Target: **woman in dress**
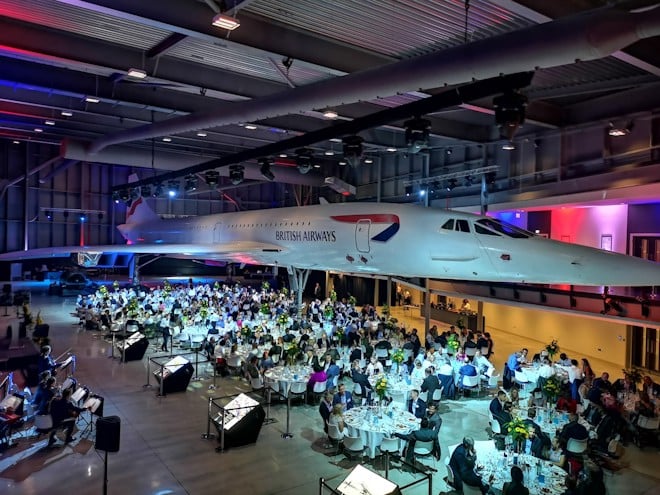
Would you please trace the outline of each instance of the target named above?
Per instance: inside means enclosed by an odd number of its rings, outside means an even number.
[[[584,379],[584,383],[590,388],[595,376],[595,374],[587,358],[582,358],[582,370]]]
[[[343,411],[343,407],[340,403],[334,405],[331,413],[328,419],[328,425],[332,425],[336,426],[340,434],[343,436],[347,434],[347,430],[344,419]]]

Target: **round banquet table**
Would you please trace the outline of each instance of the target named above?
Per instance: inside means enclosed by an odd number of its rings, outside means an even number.
[[[566,472],[558,466],[548,461],[542,460],[526,454],[514,454],[496,450],[493,440],[475,441],[475,448],[477,455],[477,473],[481,476],[484,483],[490,484],[493,489],[501,492],[504,483],[511,480],[510,470],[516,457],[518,465],[523,471],[525,479],[525,486],[529,489],[530,495],[559,495],[564,491]],[[458,444],[449,446],[450,456],[458,445]],[[537,461],[539,464],[542,477],[537,476]]]
[[[265,371],[264,376],[269,380],[279,382],[279,391],[282,396],[288,397],[290,388],[293,383],[307,383],[312,372],[311,368],[307,366],[278,366]]]
[[[403,378],[397,374],[386,374],[387,382],[387,389],[388,393],[396,402],[400,403],[405,407],[407,404],[409,392],[414,389],[420,390],[421,383],[412,381],[411,382],[409,377]],[[377,382],[381,375],[372,375],[367,378],[374,389]]]
[[[378,417],[379,413],[378,407],[361,406],[352,408],[344,413],[344,421],[352,436],[360,436],[369,453],[369,458],[374,458],[376,454],[376,449],[381,443],[385,436],[392,437],[395,433],[408,434],[417,429],[418,429],[419,420],[412,414],[404,410],[397,403],[392,407],[388,407],[386,411],[382,413],[382,417]]]

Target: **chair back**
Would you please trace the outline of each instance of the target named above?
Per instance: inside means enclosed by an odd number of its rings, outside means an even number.
[[[498,389],[500,376],[498,375],[493,375],[488,378],[488,382],[487,384],[488,388],[491,388]]]
[[[579,454],[584,453],[587,449],[588,443],[587,439],[583,440],[577,440],[569,437],[567,444],[567,451],[575,454]]]
[[[274,354],[269,356],[274,364],[278,364],[280,360],[280,354],[276,353]]]
[[[476,354],[477,347],[466,347],[465,349],[465,353],[467,357],[474,357]]]
[[[340,376],[337,375],[333,376],[331,385],[333,389],[338,387],[338,383],[339,377]]]
[[[491,429],[494,435],[495,434],[502,434],[502,431],[501,426],[498,420],[497,419],[493,419],[491,422]]]
[[[419,393],[419,398],[425,402],[426,404],[428,401],[428,392],[426,391],[424,391]]]
[[[464,375],[463,378],[462,385],[467,388],[474,388],[479,386],[480,384],[480,377],[478,376],[468,376]]]
[[[444,463],[446,467],[447,473],[447,483],[451,486],[453,487],[454,483],[454,474],[452,469],[450,465],[450,459],[447,455],[444,460]]]
[[[428,441],[419,441],[415,442],[415,445],[413,450],[415,455],[430,455],[433,450],[434,440]]]
[[[351,452],[357,452],[361,453],[364,449],[364,445],[361,436],[354,436],[356,437],[346,435],[343,438],[344,449]]]
[[[489,352],[489,350],[488,346],[484,346],[480,348],[480,351],[483,356],[487,356]]]
[[[302,382],[293,382],[291,385],[290,389],[290,393],[293,394],[304,394],[306,391],[306,383]]]
[[[318,382],[314,383],[313,390],[313,392],[319,394],[325,392],[327,388],[327,381],[322,381],[324,382]]]
[[[250,383],[251,381],[251,386],[253,390],[259,390],[264,388],[264,384],[263,379],[261,376],[259,376],[255,378],[251,378]]]
[[[388,358],[389,354],[388,349],[382,348],[376,348],[375,351],[377,358],[382,359],[380,358],[384,359]]]
[[[356,383],[354,383],[353,394],[358,395],[362,395],[362,388],[360,384]]]
[[[239,368],[241,365],[241,361],[242,363],[240,356],[229,356],[227,359],[227,365],[230,367],[235,368]]]
[[[410,356],[413,356],[413,349],[404,348],[403,350],[404,358],[404,362],[407,361]]]
[[[399,439],[395,437],[384,437],[379,448],[381,452],[386,453],[384,452],[391,453],[399,453]]]
[[[343,435],[336,424],[332,424],[328,423],[328,437],[333,440],[337,441],[341,441],[344,437]]]
[[[432,399],[435,402],[439,402],[441,401],[442,393],[444,389],[444,386],[440,386],[442,387],[435,389],[433,394]]]
[[[48,430],[52,429],[53,425],[53,420],[51,414],[47,414],[43,415],[36,415],[34,419],[34,425],[37,431],[44,432],[48,431]]]
[[[637,426],[642,429],[649,430],[658,430],[660,426],[660,417],[651,418],[644,416],[639,415],[637,422]]]

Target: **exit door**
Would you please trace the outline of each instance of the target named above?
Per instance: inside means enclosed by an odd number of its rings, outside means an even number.
[[[367,253],[370,251],[369,240],[369,236],[370,230],[371,220],[367,219],[362,219],[357,222],[356,227],[356,247],[359,252]]]
[[[216,243],[220,243],[222,242],[221,233],[222,225],[221,223],[217,223],[214,227],[213,236],[213,242]]]

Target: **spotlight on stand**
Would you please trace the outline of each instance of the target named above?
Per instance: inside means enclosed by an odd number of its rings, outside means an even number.
[[[357,167],[360,162],[362,156],[363,150],[363,145],[362,147],[363,140],[360,136],[354,135],[350,135],[352,136],[347,136],[342,139],[343,149],[343,153],[344,157],[349,164],[353,167]]]
[[[313,166],[312,162],[313,160],[313,151],[308,148],[300,148],[295,151],[296,155],[296,164],[298,169],[301,174],[306,174],[310,171]]]
[[[218,185],[220,176],[218,171],[214,170],[209,170],[205,172],[205,174],[204,179],[206,183],[210,188],[214,188]]]
[[[495,117],[496,123],[499,127],[501,132],[509,141],[513,140],[514,136],[518,129],[525,122],[525,114],[527,103],[527,98],[516,90],[511,90],[493,99],[493,104],[495,108]]]
[[[274,160],[265,157],[258,159],[258,163],[260,168],[260,172],[263,177],[269,181],[272,181],[276,178],[271,170],[271,166]]]
[[[168,181],[168,197],[173,198],[177,196],[179,188],[179,182],[175,180],[172,180]]]
[[[238,185],[243,182],[244,178],[244,167],[241,165],[232,165],[229,169],[229,176],[230,180],[233,185]]]
[[[405,135],[406,145],[410,153],[417,153],[428,146],[428,143],[431,124],[429,120],[416,117],[405,122]]]
[[[198,180],[196,176],[194,175],[187,175],[184,180],[184,189],[187,194],[196,190],[198,185]]]

